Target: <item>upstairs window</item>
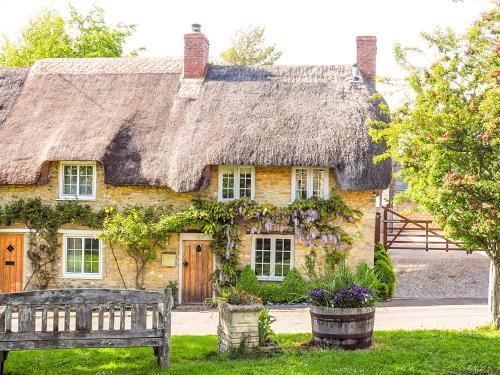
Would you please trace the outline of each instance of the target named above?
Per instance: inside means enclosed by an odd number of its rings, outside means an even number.
[[[223,201],[241,198],[245,198],[254,199],[255,193],[255,172],[254,167],[234,166],[219,166],[219,200]]]
[[[60,168],[60,199],[95,199],[96,195],[96,168],[95,163],[86,163],[62,162]]]
[[[292,169],[292,201],[298,199],[306,199],[314,197],[324,199],[328,198],[328,169],[320,168],[315,168],[297,167]]]

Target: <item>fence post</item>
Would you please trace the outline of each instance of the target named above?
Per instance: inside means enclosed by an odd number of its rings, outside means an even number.
[[[388,230],[387,223],[387,216],[388,218],[387,211],[387,206],[383,206],[384,213],[383,214],[383,243],[385,248],[387,249],[387,228]]]
[[[172,296],[172,292],[170,288],[166,288],[164,291],[164,299],[163,322],[163,345],[158,348],[158,363],[160,367],[167,368],[170,366],[170,359],[171,337],[171,322]]]
[[[429,238],[429,223],[427,220],[426,223],[425,237],[426,241],[426,251],[429,251],[428,246],[429,246],[428,242],[429,242],[428,236]]]
[[[381,216],[380,212],[376,212],[375,223],[375,243],[380,242],[381,223]]]

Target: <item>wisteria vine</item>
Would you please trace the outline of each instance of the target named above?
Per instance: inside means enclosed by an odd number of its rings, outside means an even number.
[[[217,286],[232,285],[236,282],[237,250],[240,243],[240,228],[251,234],[255,234],[263,232],[272,233],[293,233],[299,241],[310,247],[322,247],[331,250],[348,250],[352,244],[353,237],[338,225],[338,219],[348,222],[353,223],[360,217],[361,213],[348,207],[337,192],[333,190],[328,199],[320,199],[316,198],[297,200],[285,207],[279,207],[268,203],[260,204],[254,200],[244,199],[239,199],[226,202],[220,202],[209,200],[195,200],[188,209],[163,215],[158,223],[159,229],[164,232],[178,233],[194,226],[203,232],[214,236],[210,247],[218,260],[213,280]]]

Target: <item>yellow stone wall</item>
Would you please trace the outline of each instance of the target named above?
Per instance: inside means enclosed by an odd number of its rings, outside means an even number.
[[[81,201],[97,209],[110,205],[122,208],[129,206],[169,205],[181,208],[187,206],[193,198],[198,197],[217,199],[218,167],[211,167],[211,182],[208,188],[200,192],[192,193],[178,193],[166,188],[127,186],[112,186],[104,184],[104,172],[101,165],[97,163],[97,195],[94,201]],[[340,224],[359,237],[349,254],[349,261],[353,266],[362,262],[373,263],[373,256],[375,209],[374,192],[352,192],[340,191],[341,195],[348,205],[364,212],[360,222],[354,225]],[[267,202],[283,206],[289,204],[291,199],[291,179],[292,169],[288,167],[255,167],[256,185],[256,199],[261,202]],[[49,181],[46,185],[20,186],[0,185],[0,206],[19,199],[38,197],[48,203],[56,203],[58,196],[58,163],[52,163]],[[111,249],[104,245],[103,274],[102,280],[67,279],[62,277],[62,260],[56,266],[57,277],[51,287],[61,287],[66,286],[81,287],[85,286],[92,287],[104,286],[111,287],[123,287]],[[147,267],[145,274],[145,286],[149,289],[159,289],[165,287],[169,280],[178,281],[179,267],[167,267],[161,265],[161,255]],[[135,266],[132,259],[125,254],[125,250],[118,247],[114,249],[127,287],[134,287]],[[251,236],[243,231],[239,259],[242,266],[251,263]],[[295,265],[302,273],[306,255],[311,251],[298,241],[295,241]],[[174,234],[163,251],[176,253],[179,257],[179,236]],[[330,186],[335,186],[334,170],[330,170]],[[0,227],[4,231],[14,227],[21,228],[22,226],[18,224],[11,227]],[[317,249],[319,263],[322,258],[322,249]],[[86,229],[69,225],[62,229]]]

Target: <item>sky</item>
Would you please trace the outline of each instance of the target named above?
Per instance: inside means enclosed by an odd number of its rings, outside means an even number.
[[[183,56],[183,34],[190,31],[191,23],[201,23],[203,33],[209,38],[211,60],[219,60],[220,53],[230,45],[232,37],[236,30],[251,25],[265,26],[267,41],[275,43],[283,55],[278,63],[290,65],[307,64],[315,65],[332,64],[353,64],[356,59],[355,39],[357,35],[376,35],[378,40],[377,75],[385,77],[401,78],[403,73],[394,61],[392,51],[395,43],[425,47],[420,38],[420,32],[433,30],[437,27],[450,27],[457,31],[462,31],[474,21],[481,12],[491,7],[491,0],[466,0],[458,3],[448,0],[309,0],[305,1],[291,0],[174,0],[74,0],[70,3],[81,12],[87,12],[94,3],[105,9],[108,23],[115,24],[119,22],[138,25],[137,31],[129,41],[128,48],[146,47],[143,56]],[[43,8],[55,9],[65,14],[68,10],[68,0],[0,0],[0,35],[16,37],[18,30]]]

